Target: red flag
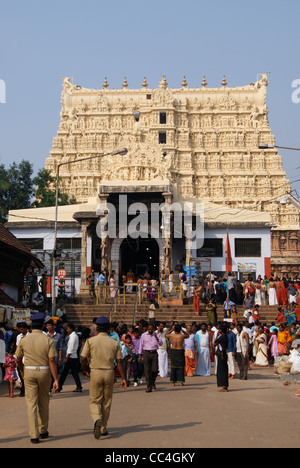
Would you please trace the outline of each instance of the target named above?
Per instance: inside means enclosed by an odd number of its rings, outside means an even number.
[[[227,231],[227,235],[225,247],[225,252],[227,256],[226,259],[226,271],[228,272],[232,272],[232,260],[230,244],[228,230]]]

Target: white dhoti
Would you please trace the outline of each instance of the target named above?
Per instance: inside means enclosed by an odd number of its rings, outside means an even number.
[[[291,295],[290,293],[289,298],[289,302],[290,304],[295,303],[297,303],[297,295]]]
[[[276,289],[274,288],[269,288],[269,305],[278,305],[276,293]]]
[[[232,352],[228,352],[227,354],[228,358],[228,373],[232,375],[234,375],[238,372],[236,372],[235,357],[234,357]]]
[[[158,354],[159,377],[163,378],[168,376],[168,354],[166,350],[162,349],[159,349],[157,350]]]
[[[200,347],[200,350],[198,350],[197,361],[196,370],[195,375],[200,376],[210,376],[211,368],[210,351],[208,347]]]

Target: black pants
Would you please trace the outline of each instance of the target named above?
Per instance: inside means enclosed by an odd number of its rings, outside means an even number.
[[[248,359],[244,357],[242,353],[236,353],[236,357],[238,365],[240,372],[240,379],[243,380],[247,380],[248,376]]]
[[[218,387],[227,388],[229,387],[228,372],[228,358],[226,350],[221,352],[217,351],[216,355],[217,355],[218,359],[217,368],[217,385]]]
[[[158,373],[158,355],[157,351],[152,352],[148,351],[144,351],[143,355],[144,361],[144,372],[147,385],[147,390],[151,390],[153,385],[155,385],[155,383]]]
[[[25,386],[24,381],[21,374],[20,370],[17,367],[17,373],[19,378],[21,382],[20,392],[20,396],[25,396]]]
[[[59,390],[61,390],[67,377],[70,370],[71,370],[72,375],[76,384],[77,389],[82,389],[82,387],[78,372],[78,359],[76,358],[69,358],[67,362],[64,366],[63,371],[59,380]]]

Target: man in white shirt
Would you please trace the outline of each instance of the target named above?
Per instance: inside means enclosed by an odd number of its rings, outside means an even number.
[[[64,366],[59,382],[59,392],[61,391],[70,370],[71,370],[72,375],[76,384],[76,389],[72,392],[82,392],[82,387],[80,379],[78,372],[78,358],[79,340],[78,336],[75,331],[75,327],[73,324],[69,324],[67,328],[67,333],[69,337],[67,348],[67,352],[66,357],[63,362]]]
[[[166,335],[168,331],[164,322],[160,322],[157,332],[160,334],[163,344],[164,345],[159,346],[157,351],[158,355],[159,373],[159,377],[164,378],[168,376],[168,351],[167,353],[168,346],[168,342],[164,335]]]
[[[17,324],[17,330],[21,333],[17,336],[16,341],[16,350],[19,345],[22,338],[30,333],[26,322],[20,322],[18,323]],[[24,380],[22,377],[21,373],[17,367],[17,372],[18,378],[20,382],[20,397],[24,397],[25,395],[25,387]],[[24,363],[24,359],[23,357],[23,361]]]

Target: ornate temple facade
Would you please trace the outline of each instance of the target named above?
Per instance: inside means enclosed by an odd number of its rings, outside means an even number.
[[[299,220],[299,210],[291,203],[281,204],[281,199],[292,191],[282,166],[282,160],[276,148],[260,150],[259,144],[275,145],[275,139],[270,129],[266,101],[268,81],[267,75],[260,75],[257,81],[246,86],[229,88],[224,78],[219,88],[209,88],[204,77],[200,88],[189,88],[185,77],[179,89],[170,89],[164,76],[157,89],[149,89],[146,78],[139,89],[129,89],[126,77],[121,89],[110,89],[106,78],[102,89],[88,89],[74,84],[67,78],[63,81],[62,106],[58,131],[53,141],[53,146],[45,166],[55,174],[58,164],[99,154],[109,153],[120,147],[128,148],[127,156],[107,156],[76,164],[65,165],[61,169],[61,189],[81,203],[85,203],[92,197],[105,193],[112,187],[124,187],[142,187],[140,192],[147,192],[147,187],[156,186],[160,192],[172,192],[172,201],[193,198],[215,206],[234,209],[228,219],[227,226],[240,212],[245,214],[244,221],[248,222],[246,212],[268,214],[272,225],[272,272],[280,275],[284,274],[299,273],[300,262],[298,247],[300,241]]]

